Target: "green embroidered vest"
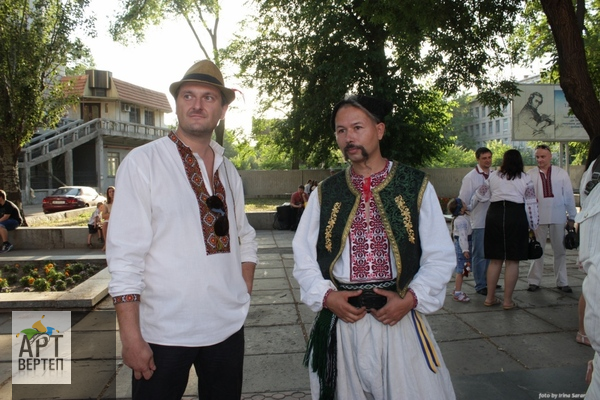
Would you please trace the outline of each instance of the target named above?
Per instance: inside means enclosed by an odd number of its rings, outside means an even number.
[[[420,267],[421,250],[419,232],[419,211],[428,179],[424,172],[394,162],[385,180],[372,190],[396,263],[397,277],[397,291],[403,297],[408,289],[408,285]],[[351,183],[350,167],[343,173],[339,173],[326,179],[319,185],[318,190],[321,207],[319,232],[317,244],[317,259],[324,278],[329,279],[336,283],[332,276],[333,266],[341,255],[350,231],[352,223],[360,202],[361,194]]]

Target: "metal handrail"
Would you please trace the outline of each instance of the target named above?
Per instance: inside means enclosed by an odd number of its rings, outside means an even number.
[[[118,121],[102,118],[98,118],[82,124],[80,120],[66,125],[55,130],[49,131],[31,141],[23,147],[21,152],[23,156],[21,162],[30,163],[39,157],[45,156],[51,152],[62,148],[69,144],[98,133],[107,134],[132,133],[141,135],[156,139],[164,136],[168,134],[171,129],[122,121]]]

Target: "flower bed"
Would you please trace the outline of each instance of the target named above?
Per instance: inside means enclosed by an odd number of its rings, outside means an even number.
[[[72,288],[83,282],[98,272],[106,266],[84,262],[73,262],[65,261],[59,262],[47,261],[29,262],[21,266],[19,263],[5,264],[0,268],[0,289],[2,293],[15,292],[27,292],[64,291]]]

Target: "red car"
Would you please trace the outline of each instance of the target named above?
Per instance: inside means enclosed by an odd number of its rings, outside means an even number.
[[[98,193],[96,190],[91,187],[83,186],[65,186],[59,188],[53,193],[43,199],[42,203],[43,213],[49,213],[63,211],[86,207],[95,206],[100,202],[105,202],[106,198]]]

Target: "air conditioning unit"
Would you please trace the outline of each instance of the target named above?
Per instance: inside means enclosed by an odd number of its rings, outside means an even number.
[[[131,110],[131,105],[129,104],[122,104],[122,111],[125,112],[130,112]]]

